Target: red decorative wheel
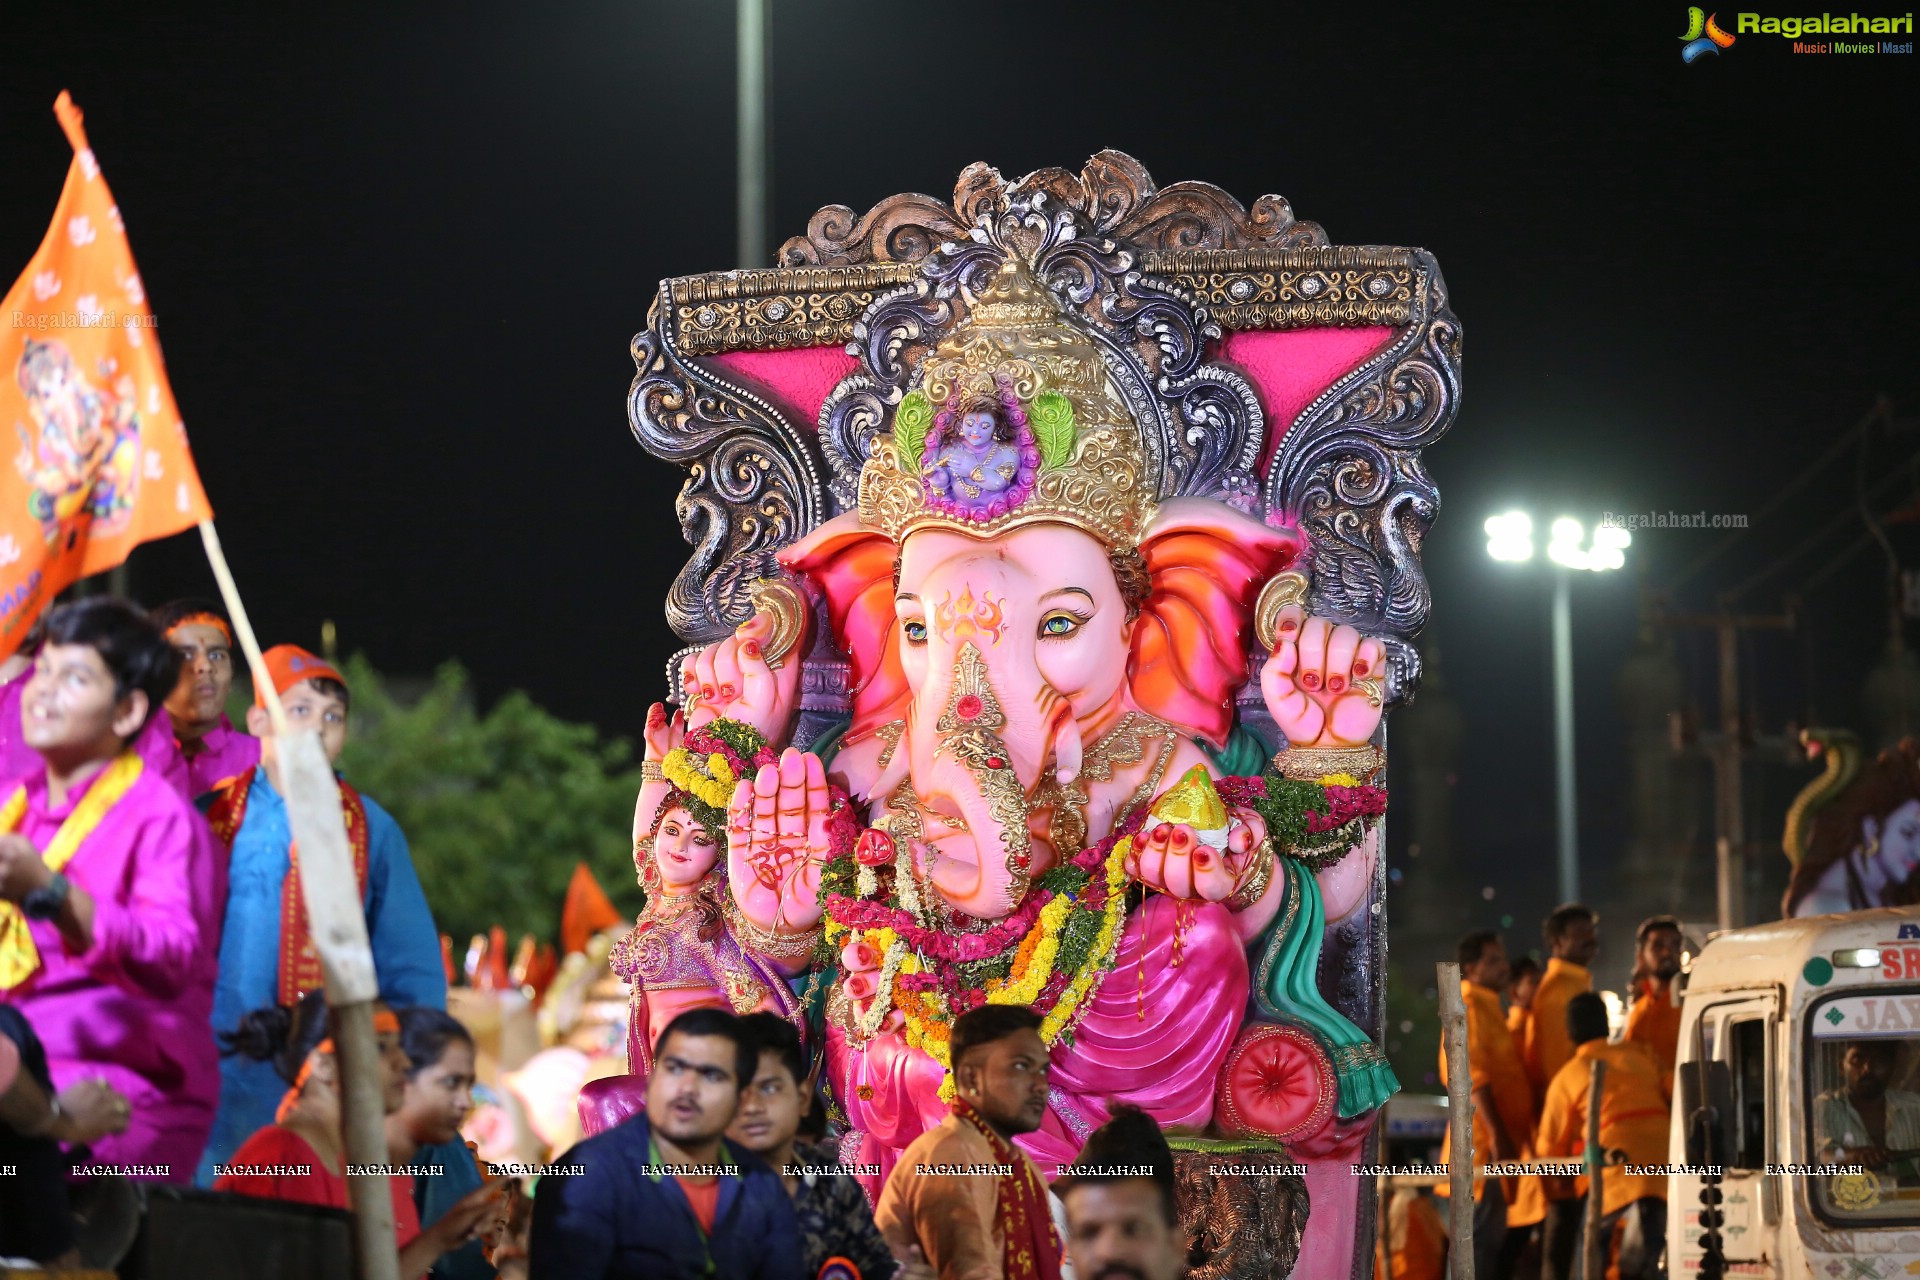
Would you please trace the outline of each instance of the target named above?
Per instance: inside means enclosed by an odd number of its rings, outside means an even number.
[[[1303,1029],[1290,1025],[1254,1024],[1244,1029],[1223,1063],[1217,1092],[1216,1123],[1223,1132],[1236,1136],[1257,1136],[1296,1141],[1317,1133],[1334,1118],[1338,1082],[1329,1059],[1315,1038]]]

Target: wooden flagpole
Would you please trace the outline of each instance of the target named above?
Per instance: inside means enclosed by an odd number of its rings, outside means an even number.
[[[1604,1060],[1594,1060],[1592,1067],[1587,1103],[1584,1162],[1586,1166],[1588,1186],[1582,1233],[1582,1265],[1579,1273],[1584,1280],[1598,1280],[1605,1275],[1602,1264],[1604,1255],[1601,1229],[1604,1201],[1602,1169],[1608,1161],[1600,1148],[1600,1125],[1607,1065]]]
[[[1453,1280],[1474,1280],[1473,1234],[1475,1153],[1472,1138],[1473,1102],[1466,1013],[1461,990],[1461,969],[1455,962],[1437,964],[1437,985],[1447,1071],[1449,1140],[1448,1163],[1449,1195],[1449,1273]]]
[[[341,1085],[346,1165],[383,1168],[391,1161],[385,1138],[383,1074],[373,1017],[378,987],[365,920],[357,889],[336,780],[315,732],[290,730],[280,696],[267,676],[262,653],[211,520],[198,525],[211,567],[246,658],[259,679],[273,731],[275,756],[291,830],[300,850],[298,866],[312,937],[322,965]],[[400,1280],[388,1176],[349,1174],[347,1179],[360,1280]]]

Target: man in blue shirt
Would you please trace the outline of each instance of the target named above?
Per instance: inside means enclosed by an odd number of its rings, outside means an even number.
[[[322,983],[318,962],[308,936],[286,805],[280,794],[271,725],[261,704],[248,715],[249,727],[262,741],[262,764],[216,790],[207,816],[217,836],[231,849],[228,896],[212,1015],[215,1034],[232,1032],[246,1012],[275,1003],[291,1004]],[[341,781],[341,798],[383,1002],[394,1008],[446,1008],[446,980],[437,931],[399,827],[385,810]],[[280,645],[264,653],[267,671],[256,675],[256,689],[269,678],[280,693],[291,727],[315,729],[330,761],[337,760],[347,738],[348,690],[337,669],[297,646]],[[223,1164],[254,1131],[271,1124],[286,1085],[270,1064],[231,1054],[222,1058],[220,1098],[213,1131],[195,1181],[211,1187],[215,1164]]]
[[[699,1007],[676,1016],[659,1037],[647,1086],[646,1111],[570,1149],[535,1187],[530,1246],[530,1280],[807,1280],[795,1213],[778,1173],[722,1138],[758,1065],[759,1047],[729,1011]]]

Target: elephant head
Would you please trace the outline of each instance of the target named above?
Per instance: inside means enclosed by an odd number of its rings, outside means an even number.
[[[1159,505],[1136,547],[1113,545],[1070,523],[1036,522],[982,536],[944,526],[916,529],[897,544],[850,515],[831,522],[780,556],[787,567],[812,579],[825,595],[833,634],[852,662],[854,718],[847,742],[882,736],[890,742],[869,779],[849,779],[880,811],[889,804],[907,818],[926,877],[952,907],[976,918],[1000,918],[1018,906],[1029,882],[1056,854],[1035,804],[1036,792],[1079,775],[1084,747],[1129,711],[1143,711],[1219,744],[1232,727],[1232,695],[1246,677],[1250,610],[1261,585],[1296,560],[1300,539],[1204,499],[1179,499]]]

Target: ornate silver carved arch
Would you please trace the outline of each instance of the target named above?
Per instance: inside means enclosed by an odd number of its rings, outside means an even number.
[[[1331,245],[1318,225],[1296,220],[1286,200],[1266,195],[1248,208],[1214,185],[1187,181],[1160,188],[1133,158],[1108,150],[1078,173],[1046,168],[1011,182],[983,163],[963,171],[950,203],[917,193],[891,197],[863,214],[829,205],[779,251],[779,266],[666,280],[633,350],[637,372],[629,397],[630,425],[648,451],[689,469],[677,508],[693,554],[671,589],[667,619],[689,645],[715,640],[748,616],[747,583],[773,570],[772,552],[851,505],[858,469],[938,334],[964,315],[971,287],[1010,253],[1020,253],[1104,345],[1119,392],[1140,420],[1162,494],[1211,496],[1260,515],[1278,511],[1302,524],[1313,545],[1315,609],[1390,639],[1390,698],[1412,696],[1419,660],[1410,643],[1431,607],[1419,549],[1440,502],[1419,455],[1443,434],[1459,405],[1460,330],[1433,257],[1418,249]],[[1390,325],[1395,336],[1288,422],[1269,422],[1251,381],[1220,358],[1221,339],[1235,331]],[[859,366],[830,392],[815,421],[799,420],[710,360],[721,353],[843,346]],[[814,679],[824,709],[836,681]]]

